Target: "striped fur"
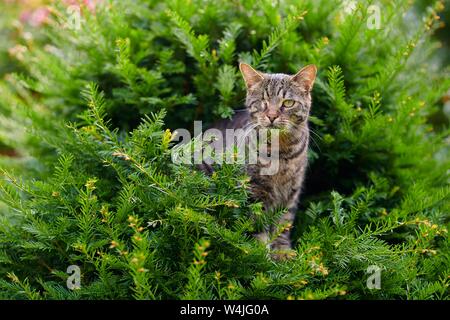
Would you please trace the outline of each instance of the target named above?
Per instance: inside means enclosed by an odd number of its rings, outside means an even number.
[[[260,175],[261,164],[247,165],[247,171],[251,179],[251,194],[255,200],[263,202],[266,210],[272,210],[283,207],[288,209],[287,213],[281,218],[280,224],[285,224],[289,226],[279,237],[270,244],[271,248],[279,252],[291,248],[290,231],[294,221],[297,203],[301,190],[307,164],[307,155],[309,139],[308,118],[311,106],[311,96],[310,92],[315,79],[316,69],[313,65],[305,67],[293,76],[282,74],[264,74],[254,70],[249,65],[241,64],[240,68],[247,86],[247,93],[246,102],[247,112],[238,112],[229,122],[220,124],[221,129],[230,128],[236,129],[255,125],[259,128],[277,127],[281,129],[279,156],[280,160],[278,173],[271,175]],[[279,226],[271,226],[267,231],[256,236],[264,241],[269,238],[269,234]],[[288,99],[293,105],[289,107],[282,105]],[[275,254],[275,258],[287,257],[282,254]]]

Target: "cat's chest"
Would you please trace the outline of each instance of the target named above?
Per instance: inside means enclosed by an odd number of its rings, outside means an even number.
[[[267,179],[271,184],[276,185],[281,188],[286,187],[292,184],[295,184],[296,176],[299,170],[303,164],[299,159],[286,160],[280,159],[279,162],[278,169],[275,173],[271,175],[267,175]],[[261,167],[258,174],[264,174],[264,173]]]
[[[300,161],[303,159],[284,160],[280,159],[278,170],[272,174],[267,174],[267,167],[257,165],[249,168],[249,173],[251,177],[253,193],[255,197],[272,206],[285,206],[292,202],[301,186],[303,178],[303,173],[305,164]]]

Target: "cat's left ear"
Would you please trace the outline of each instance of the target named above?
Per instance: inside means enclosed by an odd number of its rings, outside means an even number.
[[[314,65],[308,65],[303,68],[293,76],[292,77],[291,79],[302,87],[306,89],[308,92],[312,90],[315,81],[317,70],[316,66]]]

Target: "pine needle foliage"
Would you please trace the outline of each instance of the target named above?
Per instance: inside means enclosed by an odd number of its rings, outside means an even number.
[[[448,299],[450,295],[449,184],[448,125],[431,121],[436,114],[443,114],[440,98],[450,86],[449,69],[433,59],[437,45],[431,35],[440,26],[436,17],[443,8],[441,1],[431,3],[425,11],[416,11],[411,0],[360,1],[351,14],[343,2],[335,0],[273,1],[140,0],[99,2],[93,12],[83,8],[79,28],[70,27],[71,17],[63,3],[53,3],[49,22],[40,28],[18,30],[26,50],[16,59],[21,71],[5,75],[0,83],[0,141],[17,150],[18,158],[0,157],[0,298],[7,299]],[[174,164],[170,159],[175,128],[191,128],[194,120],[203,120],[205,126],[242,109],[245,90],[237,66],[241,60],[268,72],[294,73],[306,64],[315,63],[320,71],[313,93],[310,162],[294,232],[295,256],[286,261],[272,261],[267,248],[252,237],[253,232],[277,218],[263,215],[261,204],[249,200],[248,179],[238,165],[223,165],[209,177],[191,166]],[[371,289],[366,285],[371,265],[381,271],[381,289]],[[80,289],[66,287],[71,264],[81,269]],[[368,28],[372,5],[380,6],[381,29]]]

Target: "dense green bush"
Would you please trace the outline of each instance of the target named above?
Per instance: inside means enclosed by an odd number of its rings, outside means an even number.
[[[0,140],[15,148],[20,158],[0,158],[1,172],[0,194],[4,205],[0,207],[0,297],[12,299],[99,299],[122,298],[151,299],[339,298],[344,299],[449,299],[450,268],[448,159],[448,126],[428,121],[441,110],[440,98],[450,86],[449,70],[432,59],[436,46],[430,37],[438,24],[435,16],[443,7],[439,1],[418,15],[407,0],[360,2],[352,14],[340,1],[322,0],[284,1],[187,1],[101,1],[93,13],[83,6],[79,29],[70,23],[74,21],[63,4],[54,4],[48,25],[30,31],[40,41],[26,40],[27,51],[18,59],[24,72],[6,75],[0,86]],[[170,152],[173,130],[180,127],[191,128],[194,120],[203,120],[206,125],[243,107],[245,89],[236,65],[242,60],[264,71],[293,73],[305,64],[314,63],[320,69],[313,95],[311,126],[314,131],[305,191],[301,199],[295,231],[296,256],[289,261],[273,262],[266,248],[251,237],[256,224],[268,222],[259,204],[248,201],[247,180],[237,165],[225,165],[209,177],[189,167],[171,164]],[[80,290],[66,288],[67,266],[79,265],[82,274]],[[368,266],[381,268],[381,289],[367,289]],[[380,29],[370,28],[372,3],[379,7],[381,15]]]

